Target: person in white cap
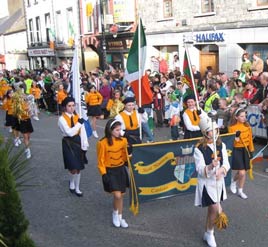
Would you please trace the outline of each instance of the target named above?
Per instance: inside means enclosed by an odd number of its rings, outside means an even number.
[[[203,238],[210,247],[215,247],[217,246],[214,234],[214,223],[219,211],[223,211],[219,202],[227,199],[227,196],[224,178],[230,168],[226,146],[221,140],[218,134],[218,128],[217,124],[213,122],[214,126],[208,117],[201,120],[200,127],[204,136],[198,143],[194,151],[194,157],[198,179],[195,196],[195,206],[207,207],[206,229]]]

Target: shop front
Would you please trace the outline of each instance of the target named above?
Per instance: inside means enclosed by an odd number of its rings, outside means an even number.
[[[30,68],[33,69],[38,70],[36,69],[47,68],[52,69],[56,64],[55,52],[53,49],[47,48],[41,48],[37,49],[28,49],[28,55],[30,62]]]
[[[132,42],[133,38],[133,33],[128,33],[128,35],[120,34],[120,36],[118,35],[115,39],[112,35],[107,36],[106,41],[106,49],[107,47],[106,54],[106,62],[111,65],[116,69],[125,69],[128,55]]]

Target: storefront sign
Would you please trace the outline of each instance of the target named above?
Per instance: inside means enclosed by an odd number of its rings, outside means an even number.
[[[124,49],[124,45],[123,41],[109,41],[108,44],[109,49],[112,50],[114,49],[119,50]]]
[[[53,49],[45,48],[43,49],[29,49],[28,52],[28,56],[33,57],[51,56],[55,56],[55,53]]]
[[[114,0],[113,3],[113,11],[114,23],[127,22],[134,22],[135,20],[135,1],[123,0]]]
[[[204,33],[196,34],[196,42],[222,42],[224,41],[223,32],[214,32],[212,33]]]

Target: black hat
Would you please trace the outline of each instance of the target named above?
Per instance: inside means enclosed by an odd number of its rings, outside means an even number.
[[[133,97],[128,97],[124,99],[123,102],[125,104],[132,102],[135,102],[135,98]]]
[[[192,94],[188,95],[184,98],[184,103],[185,103],[190,99],[196,100],[194,95]]]
[[[67,97],[62,101],[62,105],[61,103],[62,107],[66,107],[66,105],[70,102],[75,102],[75,99],[72,97]]]

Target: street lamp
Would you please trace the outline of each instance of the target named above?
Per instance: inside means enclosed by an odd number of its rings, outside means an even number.
[[[106,0],[101,0],[100,7],[101,24],[102,32],[101,53],[102,51],[101,67],[104,72],[106,65],[106,45],[105,32],[104,15],[104,10],[103,12],[104,5],[104,1]]]

